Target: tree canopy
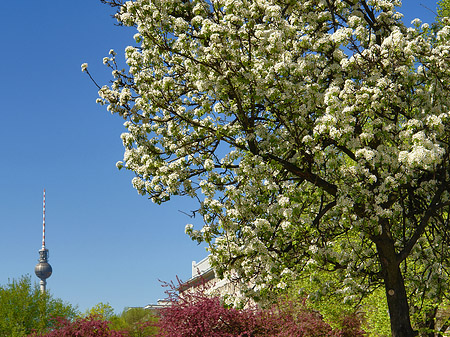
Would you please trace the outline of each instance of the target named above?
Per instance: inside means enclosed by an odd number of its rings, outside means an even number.
[[[32,285],[30,276],[24,276],[16,280],[12,280],[6,285],[0,287],[0,336],[20,337],[25,336],[33,332],[42,333],[52,326],[52,318],[57,317],[68,319],[74,318],[76,314],[76,309],[72,306],[59,299],[52,297],[48,292],[43,294],[41,292],[38,284]]]
[[[397,0],[241,0],[137,0],[124,3],[103,0],[119,8],[116,17],[120,24],[136,27],[135,45],[125,49],[127,69],[119,69],[113,49],[103,61],[112,69],[114,79],[111,85],[100,88],[98,102],[125,119],[126,132],[121,135],[125,149],[124,160],[116,165],[137,173],[132,183],[139,193],[158,203],[167,201],[176,194],[199,200],[199,208],[194,212],[204,217],[203,229],[186,226],[186,231],[194,240],[208,242],[217,273],[241,281],[250,297],[281,287],[311,269],[334,271],[341,279],[348,294],[366,293],[380,284],[384,285],[390,316],[393,337],[414,335],[409,316],[409,306],[416,296],[441,300],[447,295],[449,258],[450,126],[449,106],[450,52],[450,26],[434,28],[416,18],[408,28],[397,9],[402,3]]]

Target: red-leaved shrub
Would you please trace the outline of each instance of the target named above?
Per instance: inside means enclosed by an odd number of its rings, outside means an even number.
[[[171,305],[160,311],[160,318],[156,325],[159,329],[159,337],[270,337],[326,337],[362,337],[366,334],[361,328],[361,324],[356,316],[345,317],[341,323],[341,329],[333,329],[318,312],[308,308],[306,300],[296,301],[281,301],[269,309],[260,309],[255,307],[238,310],[233,308],[226,308],[218,297],[212,297],[206,294],[207,286],[201,285],[194,290],[184,292],[180,297],[175,291],[177,288],[173,286],[168,292]]]
[[[54,328],[50,331],[44,334],[33,334],[29,337],[73,337],[77,336],[82,337],[124,337],[128,336],[124,333],[116,331],[112,331],[109,326],[109,322],[96,316],[87,316],[89,317],[79,318],[73,321],[68,320],[64,318],[54,318]]]

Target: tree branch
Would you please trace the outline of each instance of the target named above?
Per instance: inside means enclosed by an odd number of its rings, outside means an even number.
[[[429,205],[427,210],[423,216],[419,224],[414,233],[408,241],[406,245],[398,255],[397,257],[398,261],[396,262],[400,263],[409,256],[410,253],[417,241],[423,234],[428,224],[429,219],[432,217],[437,209],[438,203],[440,199],[442,194],[445,190],[445,186],[441,185],[434,196]]]

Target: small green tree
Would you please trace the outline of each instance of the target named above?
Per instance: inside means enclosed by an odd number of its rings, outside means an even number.
[[[42,332],[51,327],[52,322],[51,317],[62,317],[70,319],[76,316],[77,310],[71,305],[64,302],[60,299],[54,298],[47,292],[42,294],[36,282],[33,286],[31,282],[31,277],[28,275],[15,280],[14,279],[4,286],[0,286],[0,336],[8,336],[15,337],[24,336],[34,331]]]
[[[137,307],[135,308],[125,308],[121,314],[113,319],[111,319],[111,326],[113,330],[120,331],[126,331],[129,337],[138,337],[151,336],[156,335],[158,330],[155,325],[157,319],[149,310],[142,308]]]
[[[137,337],[152,336],[156,334],[157,330],[154,323],[157,319],[150,311],[143,308],[125,308],[122,313],[118,315],[114,313],[114,308],[108,303],[100,302],[86,311],[82,318],[96,318],[102,321],[107,321],[111,331],[120,331],[125,333],[129,337]]]
[[[115,313],[114,312],[114,308],[108,303],[99,302],[99,303],[94,306],[90,309],[87,310],[84,316],[86,317],[91,316],[95,316],[100,318],[104,320],[108,320],[108,321],[116,317]]]

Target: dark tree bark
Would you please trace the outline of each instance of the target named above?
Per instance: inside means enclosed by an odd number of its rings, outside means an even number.
[[[386,295],[390,318],[392,337],[413,337],[417,335],[417,332],[412,329],[409,312],[409,306],[404,281],[400,267],[400,260],[395,252],[394,242],[387,235],[383,235],[376,243],[378,252],[380,259],[385,287]]]

